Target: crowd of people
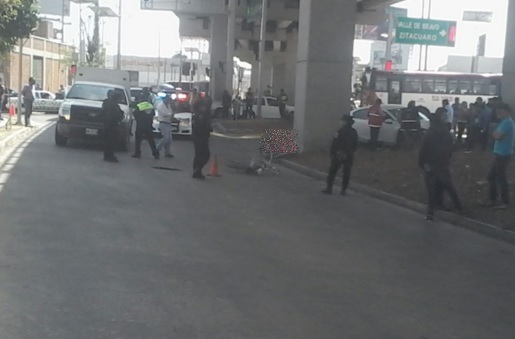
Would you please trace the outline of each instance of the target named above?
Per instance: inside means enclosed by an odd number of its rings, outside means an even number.
[[[251,87],[245,93],[244,98],[237,94],[232,97],[228,90],[223,91],[222,100],[222,119],[228,119],[232,117],[234,120],[245,119],[256,119],[256,113],[254,109],[256,97]],[[284,89],[280,89],[280,93],[276,97],[279,113],[281,118],[286,118],[286,109],[289,99]],[[264,97],[273,97],[272,90],[269,85],[263,93]]]
[[[400,114],[399,118],[402,141],[410,146],[419,146],[418,164],[424,175],[428,199],[426,220],[434,220],[434,212],[438,209],[447,209],[444,205],[444,193],[448,194],[456,211],[462,212],[464,207],[457,191],[454,187],[450,167],[453,152],[462,148],[468,154],[477,146],[484,151],[489,150],[493,151],[493,160],[487,175],[489,186],[489,195],[481,205],[500,210],[509,208],[510,202],[510,190],[507,178],[507,169],[514,153],[515,141],[515,127],[512,108],[499,97],[489,99],[486,103],[480,97],[473,103],[462,102],[456,97],[453,105],[448,100],[443,100],[442,105],[435,113],[429,114],[430,126],[426,132],[422,130],[419,109],[413,100]],[[351,116],[345,114],[340,128],[334,138],[330,149],[331,163],[327,180],[327,187],[322,192],[330,195],[338,169],[343,166],[343,180],[341,193],[345,195],[348,186],[358,139],[357,132],[352,126],[354,122]],[[368,111],[370,134],[369,148],[374,152],[379,146],[379,136],[386,117],[381,107],[382,101],[378,98]]]
[[[131,157],[141,159],[141,144],[143,140],[147,140],[153,156],[156,160],[160,159],[160,153],[164,151],[164,157],[173,158],[171,151],[172,139],[172,125],[175,121],[174,114],[177,103],[173,101],[170,95],[165,95],[159,102],[155,102],[148,88],[144,88],[140,97],[136,100],[133,114],[136,122],[135,141],[135,152]],[[205,179],[202,170],[210,159],[209,140],[212,131],[211,122],[211,103],[209,98],[192,97],[196,98],[191,102],[193,115],[192,124],[193,140],[195,152],[193,163],[193,179]],[[118,104],[120,100],[116,91],[109,91],[107,99],[103,103],[102,108],[104,120],[104,161],[117,163],[118,161],[114,153],[117,140],[118,125],[123,121],[124,114]],[[153,123],[156,110],[161,137],[157,145],[154,138]]]

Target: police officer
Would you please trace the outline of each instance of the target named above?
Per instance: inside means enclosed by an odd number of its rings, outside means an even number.
[[[202,99],[195,103],[193,121],[193,139],[195,151],[195,155],[193,165],[194,172],[193,174],[193,178],[198,179],[206,179],[202,173],[202,169],[208,162],[210,157],[209,140],[212,130],[210,118],[209,108],[206,102]]]
[[[342,120],[342,124],[336,135],[335,135],[330,149],[331,163],[327,179],[327,188],[321,192],[328,194],[332,194],[332,189],[337,172],[343,165],[343,180],[342,184],[341,195],[345,195],[350,181],[351,171],[354,159],[354,153],[356,152],[358,143],[358,135],[356,130],[352,126],[354,122],[353,118],[349,115],[345,115]]]
[[[114,152],[118,138],[118,126],[125,116],[119,105],[119,95],[113,90],[109,90],[107,99],[102,103],[102,112],[104,119],[104,161],[109,162],[117,163],[118,159],[115,157]]]
[[[147,141],[151,149],[153,155],[156,160],[160,159],[159,158],[159,153],[156,147],[155,140],[153,136],[153,129],[152,125],[155,114],[154,106],[149,102],[145,101],[138,104],[133,114],[137,123],[135,135],[135,153],[131,156],[134,158],[141,158],[141,144],[144,139]]]
[[[409,151],[414,145],[414,144],[419,142],[421,129],[421,125],[419,111],[416,105],[416,101],[410,101],[406,109],[402,110],[400,118],[401,130],[404,139],[403,140],[405,146]]]
[[[450,163],[453,150],[453,138],[448,129],[448,125],[442,117],[449,112],[443,107],[438,109],[431,119],[431,126],[424,137],[419,153],[419,167],[424,171],[424,175],[428,197],[428,205],[427,209],[426,220],[434,221],[434,209],[443,207],[443,194],[447,191],[457,211],[463,211],[463,206],[453,184],[450,169]]]
[[[142,92],[138,98],[136,98],[138,103],[146,102],[151,103],[153,103],[152,97],[149,87],[143,87],[142,90]]]
[[[279,96],[277,98],[279,105],[280,114],[281,118],[284,118],[286,115],[286,106],[289,100],[287,95],[284,90],[285,89],[281,89],[280,92]]]

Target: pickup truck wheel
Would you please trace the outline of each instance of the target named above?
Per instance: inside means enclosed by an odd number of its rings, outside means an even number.
[[[55,141],[56,145],[62,147],[66,146],[67,140],[67,138],[59,134],[58,129],[56,126],[55,133]]]

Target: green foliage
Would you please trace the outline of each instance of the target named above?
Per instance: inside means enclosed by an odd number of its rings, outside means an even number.
[[[37,26],[39,20],[38,15],[38,8],[35,0],[0,0],[0,55],[7,53],[16,45],[19,39],[25,38],[29,37],[32,32]]]

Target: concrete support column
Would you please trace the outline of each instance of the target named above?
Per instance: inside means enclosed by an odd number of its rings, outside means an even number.
[[[507,23],[505,52],[503,64],[502,95],[504,101],[512,106],[512,108],[515,108],[515,97],[513,94],[513,90],[515,87],[515,20],[511,20],[515,14],[515,0],[510,0],[508,8],[508,17],[509,19]]]
[[[296,80],[297,62],[298,40],[298,36],[296,33],[292,38],[287,40],[286,76],[284,88],[289,97],[290,103],[291,104],[295,103]]]
[[[305,151],[327,149],[331,138],[342,116],[348,109],[347,101],[351,94],[351,81],[353,62],[353,47],[356,13],[356,0],[300,0],[299,36],[297,62],[296,90],[294,127],[299,133],[299,139],[301,151]]]
[[[227,60],[226,65],[226,84],[225,89],[227,89],[232,96],[233,92],[234,66],[235,42],[236,16],[236,10],[237,0],[229,0],[228,30],[227,39],[227,49],[226,56]]]
[[[211,28],[210,51],[211,58],[210,63],[210,89],[211,95],[214,101],[221,101],[223,92],[226,86],[227,62],[227,45],[228,25],[227,16],[220,15],[211,17]]]

